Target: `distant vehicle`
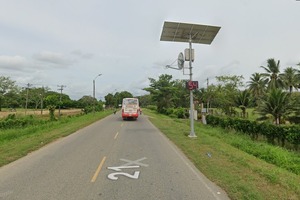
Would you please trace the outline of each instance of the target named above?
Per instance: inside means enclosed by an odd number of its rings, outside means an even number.
[[[122,105],[122,116],[123,120],[128,119],[137,119],[139,115],[140,109],[139,104],[139,100],[136,98],[123,98]]]

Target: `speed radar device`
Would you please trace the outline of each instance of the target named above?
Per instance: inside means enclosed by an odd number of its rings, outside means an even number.
[[[187,81],[186,84],[186,88],[189,90],[193,90],[198,89],[198,81]]]
[[[192,55],[192,43],[207,44],[211,44],[221,27],[216,26],[204,25],[186,23],[165,21],[163,27],[160,40],[162,41],[179,42],[184,42],[189,43],[189,49],[187,54],[186,52],[185,60],[189,62],[189,70],[190,82],[192,82],[192,62],[194,61],[194,57]],[[189,137],[196,137],[194,130],[194,112],[191,112],[190,119],[190,123],[191,129]],[[193,96],[193,92],[194,91],[190,90],[190,110],[194,111]],[[187,56],[188,53],[188,57]]]

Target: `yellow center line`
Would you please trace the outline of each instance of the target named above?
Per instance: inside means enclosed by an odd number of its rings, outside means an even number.
[[[106,159],[106,157],[103,157],[103,158],[100,163],[94,175],[91,180],[92,183],[95,182],[99,174],[104,163]]]
[[[115,139],[116,139],[119,133],[120,132],[117,132],[114,138]]]

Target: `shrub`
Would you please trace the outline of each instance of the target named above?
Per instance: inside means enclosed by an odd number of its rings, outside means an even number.
[[[177,117],[178,118],[188,118],[189,114],[185,108],[179,107],[178,109],[177,107],[174,111],[174,113]]]
[[[263,136],[267,139],[268,143],[275,144],[275,140],[277,139],[278,144],[281,144],[281,146],[285,146],[285,141],[287,141],[294,145],[296,149],[300,143],[300,126],[294,125],[288,125],[290,126],[282,125],[280,126],[264,122],[260,123],[253,121],[242,119],[229,118],[213,116],[214,115],[208,115],[206,119],[208,124],[212,126],[219,126],[225,129],[233,129],[240,132],[250,135],[253,139],[257,139],[259,135]]]
[[[147,105],[147,107],[146,108],[153,111],[157,111],[157,106],[153,105]]]
[[[176,114],[174,112],[174,108],[167,108],[165,112],[165,114],[171,116],[169,115]]]
[[[25,127],[29,125],[34,125],[39,124],[45,121],[41,120],[38,120],[31,115],[20,118],[16,118],[15,116],[10,116],[1,121],[0,122],[0,129],[8,129],[17,128],[21,128]]]

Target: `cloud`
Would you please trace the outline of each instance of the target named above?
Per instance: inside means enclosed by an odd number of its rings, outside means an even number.
[[[33,56],[34,59],[42,62],[45,63],[56,65],[68,66],[74,63],[76,61],[74,60],[69,58],[63,54],[54,52],[46,51],[44,51],[34,55]]]
[[[72,55],[85,59],[89,59],[93,58],[94,55],[91,53],[83,53],[79,50],[75,50],[71,52]]]
[[[19,56],[14,56],[0,55],[0,68],[4,69],[13,70],[18,70],[22,69],[26,66],[28,65],[28,60],[26,58]]]

